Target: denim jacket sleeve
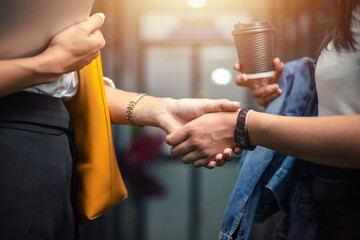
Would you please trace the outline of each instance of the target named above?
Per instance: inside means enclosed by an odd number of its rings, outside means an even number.
[[[286,209],[288,205],[287,201],[288,197],[289,187],[293,178],[291,176],[295,162],[299,161],[294,158],[260,146],[253,151],[244,152],[239,164],[239,175],[226,209],[219,238],[219,240],[248,239],[253,221],[263,221],[281,208]],[[314,64],[312,59],[307,57],[286,63],[278,83],[283,92],[280,96],[270,103],[265,113],[289,116],[317,116],[317,96],[314,75]]]

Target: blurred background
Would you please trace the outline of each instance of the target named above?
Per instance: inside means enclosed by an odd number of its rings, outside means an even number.
[[[106,47],[102,52],[104,75],[113,79],[117,87],[128,91],[145,92],[154,96],[180,98],[187,97],[226,98],[242,102],[244,106],[264,110],[252,100],[249,90],[235,86],[234,80],[237,73],[231,68],[238,58],[231,34],[235,23],[268,20],[275,26],[275,55],[285,62],[305,56],[315,57],[320,43],[325,24],[336,5],[336,0],[169,0],[96,0],[93,12],[105,12],[106,21],[102,31],[107,41]],[[127,126],[113,126],[115,142],[119,162],[129,193],[129,198],[121,203],[113,210],[98,219],[80,226],[81,240],[111,240],[115,239],[128,240],[202,240],[217,239],[226,205],[237,177],[237,158],[223,167],[211,170],[199,169],[183,164],[169,155],[169,149],[164,142],[165,133],[153,128],[134,129]],[[264,223],[255,224],[250,239],[269,239],[282,214],[278,213]]]

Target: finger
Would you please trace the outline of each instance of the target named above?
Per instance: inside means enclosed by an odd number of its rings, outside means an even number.
[[[221,161],[223,159],[223,155],[224,154],[221,153],[217,154],[215,160],[217,161]]]
[[[206,158],[202,158],[204,159],[200,159],[194,162],[193,161],[193,166],[197,167],[197,168],[206,166],[208,165],[210,161]]]
[[[247,87],[252,89],[256,89],[269,84],[269,79],[267,78],[249,79],[248,78],[247,74],[239,74],[236,78],[236,83],[238,86]]]
[[[282,62],[281,61],[279,58],[275,58],[274,61],[274,65],[275,71],[274,78],[275,82],[277,82],[280,75],[281,75],[282,71],[284,68],[284,63]]]
[[[183,157],[188,154],[189,154],[195,150],[194,147],[187,143],[190,141],[185,141],[178,144],[176,145],[171,148],[170,152],[173,157],[178,157],[182,156]]]
[[[198,151],[194,150],[195,151],[189,151],[185,154],[183,155],[181,159],[184,164],[194,163],[195,162],[199,160],[200,159],[205,159],[206,157],[206,155]]]
[[[233,67],[235,69],[233,70],[240,71],[241,71],[241,67],[240,63],[236,62]]]
[[[214,169],[212,168],[216,167],[216,161],[210,161],[206,167],[206,168],[210,169]]]
[[[87,20],[80,23],[81,24],[83,28],[87,30],[89,34],[94,32],[100,28],[103,24],[105,19],[105,15],[102,13],[96,13],[87,19]]]
[[[272,101],[280,95],[281,95],[282,92],[280,88],[279,91],[276,92],[262,97],[257,99],[256,100],[258,104],[265,107]]]
[[[223,156],[224,154],[224,160],[226,161],[230,161],[234,158],[234,154],[231,148],[226,148],[224,151]]]
[[[282,62],[281,61],[279,58],[275,58],[273,62],[274,62],[274,65],[275,71],[280,72],[282,71],[284,67],[284,63]]]
[[[240,148],[239,147],[235,147],[233,151],[235,152],[233,153],[239,154],[243,153],[242,152]]]
[[[281,88],[280,90],[274,93],[268,95],[263,98],[264,101],[266,102],[270,102],[276,98],[281,94]]]
[[[270,81],[271,78],[262,78],[258,79],[254,80],[255,81],[257,80],[257,85],[258,83],[259,87],[263,87],[268,85],[271,84]]]
[[[223,166],[225,163],[224,155],[220,153],[221,154],[217,154],[216,157],[216,166]]]
[[[216,162],[216,166],[219,167],[224,166],[225,165],[225,161],[223,158],[223,160]]]
[[[221,99],[219,100],[207,100],[203,102],[203,106],[202,106],[205,113],[217,112],[228,111],[234,111],[238,110],[241,106],[241,103],[239,102],[232,101],[225,99]]]
[[[269,84],[271,85],[267,85],[267,86],[255,89],[253,89],[251,93],[254,98],[259,98],[278,92],[280,90],[278,84]]]
[[[235,80],[237,85],[240,86],[247,87],[251,88],[252,87],[252,83],[253,82],[249,81],[248,80],[247,74],[240,74],[238,75],[237,75]]]
[[[93,39],[94,45],[97,49],[97,51],[101,49],[105,46],[105,42],[106,43],[104,38],[103,35],[100,30],[96,30],[95,32],[91,33],[90,37]]]
[[[184,141],[188,138],[189,134],[188,134],[186,125],[183,127],[179,128],[175,130],[171,133],[166,136],[165,140],[168,145],[173,146],[174,146]]]

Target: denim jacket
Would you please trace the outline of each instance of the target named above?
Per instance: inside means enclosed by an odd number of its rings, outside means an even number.
[[[291,240],[300,239],[315,240],[316,232],[316,227],[314,213],[311,198],[311,164],[257,145],[256,150],[244,152],[239,163],[239,175],[226,209],[219,238],[219,240],[248,239],[253,221],[263,221],[281,208],[288,214],[278,229],[274,237],[276,239],[287,239]],[[285,64],[284,70],[279,78],[278,84],[282,90],[282,94],[267,106],[265,113],[289,116],[318,116],[317,106],[318,106],[314,74],[314,64],[311,58],[302,58]]]

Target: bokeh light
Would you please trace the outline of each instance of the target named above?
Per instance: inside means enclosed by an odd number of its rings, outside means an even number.
[[[187,0],[187,3],[190,7],[195,8],[201,8],[205,6],[206,4],[206,0]]]
[[[214,84],[215,83],[217,85],[227,85],[231,82],[233,77],[231,72],[227,69],[223,68],[218,68],[212,71],[211,78]]]

